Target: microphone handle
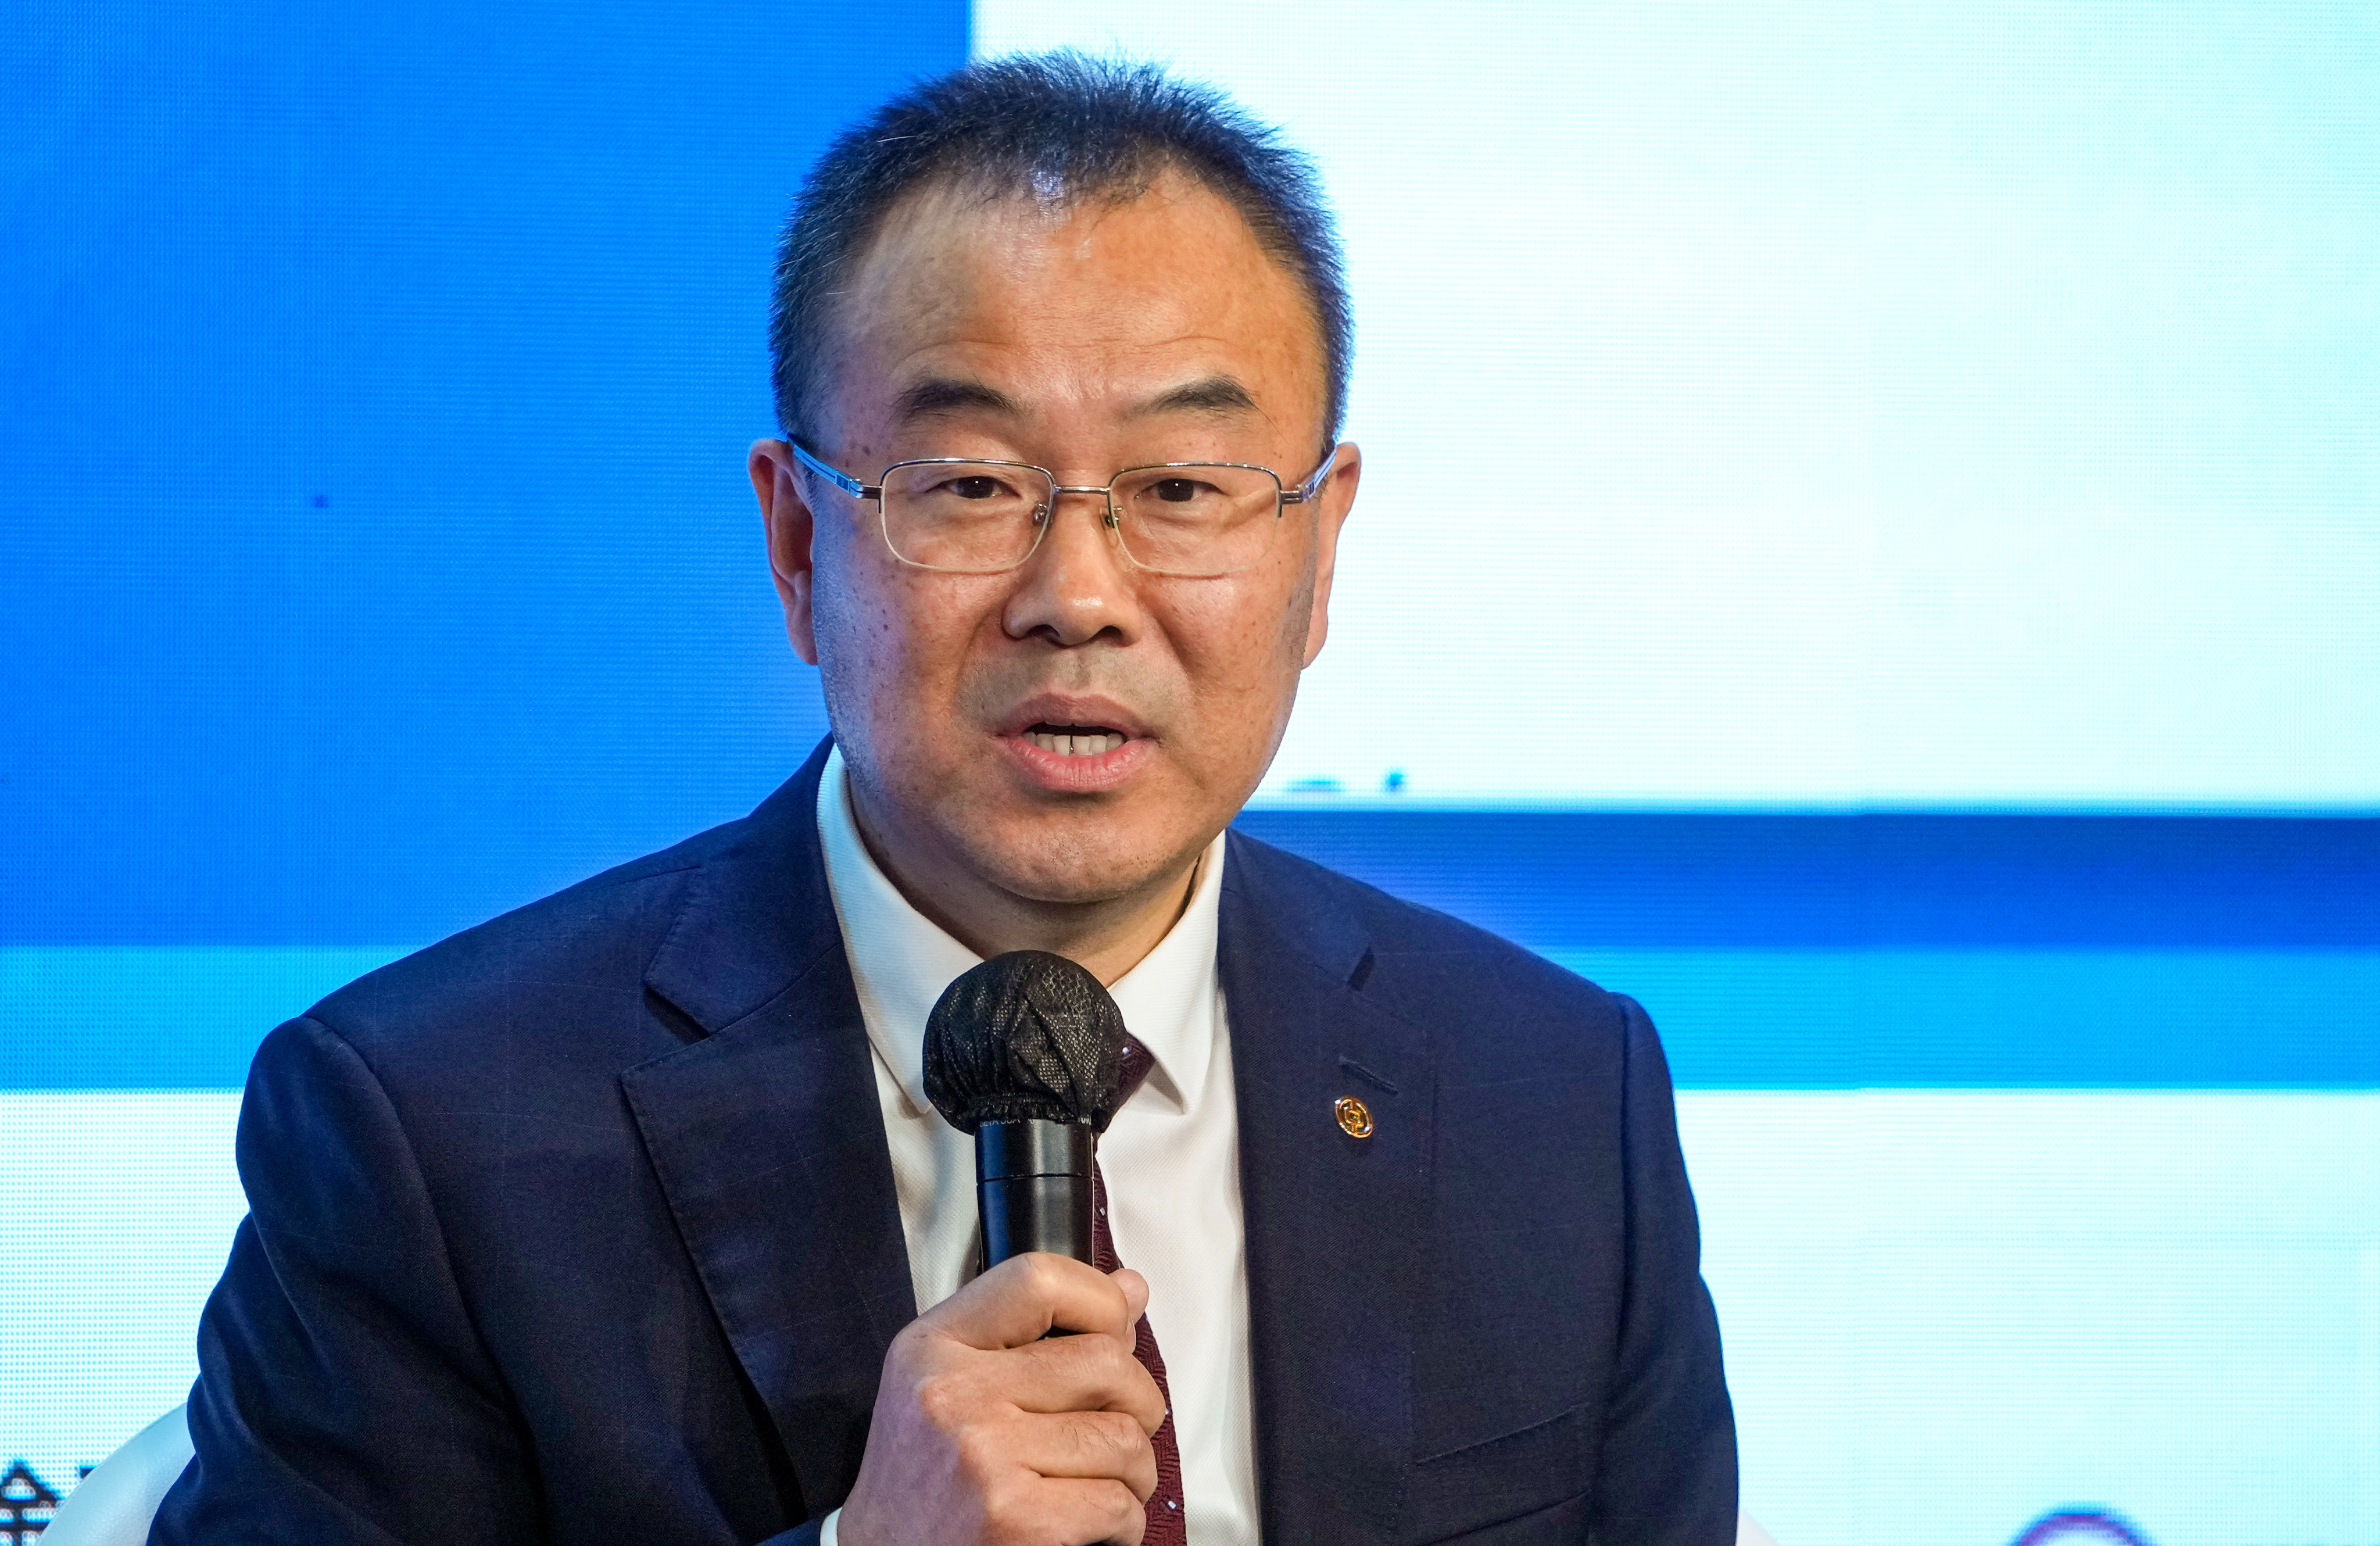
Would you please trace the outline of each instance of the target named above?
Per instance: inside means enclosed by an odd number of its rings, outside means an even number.
[[[1026,1251],[1042,1250],[1093,1263],[1095,1133],[1088,1125],[1030,1120],[983,1123],[976,1132],[978,1204],[987,1268]]]

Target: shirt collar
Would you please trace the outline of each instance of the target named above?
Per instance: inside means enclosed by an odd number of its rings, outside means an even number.
[[[951,981],[983,959],[909,905],[869,854],[851,811],[844,764],[838,747],[831,753],[820,782],[817,816],[827,876],[871,1046],[900,1088],[912,1116],[933,1112],[924,1088],[922,1035],[932,1008]],[[1151,952],[1110,988],[1129,1032],[1151,1053],[1154,1066],[1144,1090],[1185,1114],[1203,1090],[1220,1021],[1214,1010],[1218,987],[1218,931],[1225,837],[1220,833],[1202,855],[1189,904],[1172,929]]]

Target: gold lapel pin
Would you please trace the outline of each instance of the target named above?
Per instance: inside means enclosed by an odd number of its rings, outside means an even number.
[[[1342,1096],[1333,1103],[1333,1114],[1341,1129],[1351,1138],[1361,1139],[1372,1136],[1374,1129],[1373,1117],[1365,1102],[1354,1096]]]

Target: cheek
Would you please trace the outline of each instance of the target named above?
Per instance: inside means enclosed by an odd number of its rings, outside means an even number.
[[[880,579],[856,553],[849,533],[840,531],[830,541],[822,537],[817,545],[813,584],[813,602],[821,672],[831,679],[864,675],[866,664],[881,647],[875,620],[884,615]]]
[[[1189,679],[1208,696],[1225,696],[1240,700],[1280,699],[1284,713],[1302,663],[1312,594],[1310,580],[1299,574],[1271,576],[1258,582],[1220,581],[1173,596],[1167,627]]]
[[[814,586],[815,627],[822,687],[833,724],[846,741],[856,738],[870,742],[880,738],[882,722],[893,717],[903,695],[886,690],[886,683],[906,677],[914,651],[900,589],[857,539],[865,534],[844,530],[819,555]]]
[[[839,731],[915,744],[945,721],[973,639],[988,615],[996,620],[997,600],[952,577],[919,578],[880,557],[870,530],[846,535],[819,566],[815,605],[821,679],[831,714]]]

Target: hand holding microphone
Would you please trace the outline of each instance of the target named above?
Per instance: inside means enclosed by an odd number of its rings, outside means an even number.
[[[1119,1103],[1123,1018],[1098,979],[1072,961],[1041,952],[1014,952],[983,963],[950,985],[928,1023],[927,1090],[947,1120],[975,1135],[987,1271],[899,1333],[887,1356],[860,1473],[837,1527],[841,1546],[890,1546],[917,1542],[1139,1543],[1158,1472],[1149,1437],[1164,1419],[1165,1401],[1133,1350],[1148,1285],[1128,1269],[1106,1275],[1092,1268],[1094,1142]]]

